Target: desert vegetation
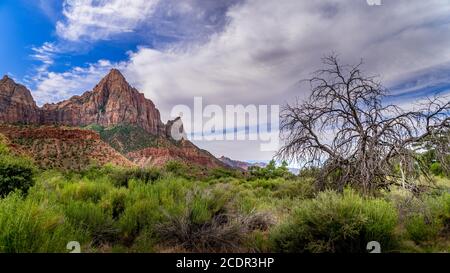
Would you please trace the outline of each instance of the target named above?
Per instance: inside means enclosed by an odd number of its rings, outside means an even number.
[[[384,252],[450,252],[450,179],[443,172],[434,177],[434,185],[419,193],[414,193],[401,187],[393,186],[388,190],[380,190],[376,196],[368,196],[348,186],[341,192],[329,189],[322,192],[315,184],[314,172],[306,171],[297,176],[286,173],[285,166],[270,165],[266,168],[256,168],[247,173],[225,169],[202,170],[171,161],[163,168],[135,169],[124,169],[109,165],[101,167],[95,165],[82,171],[38,170],[29,159],[10,154],[4,144],[0,148],[0,182],[2,193],[0,201],[0,252],[68,252],[66,246],[69,241],[79,241],[83,252],[331,252],[366,252],[366,242],[375,240],[381,243]],[[15,174],[9,174],[11,163]]]

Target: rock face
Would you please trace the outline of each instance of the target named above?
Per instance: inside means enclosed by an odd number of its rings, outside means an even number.
[[[103,78],[91,92],[87,92],[80,96],[75,96],[68,100],[55,104],[46,104],[42,109],[41,123],[46,124],[59,124],[71,126],[84,126],[92,124],[97,124],[106,127],[119,124],[134,124],[142,128],[149,133],[155,135],[165,133],[165,126],[161,121],[160,114],[153,102],[147,99],[134,88],[130,86],[122,74],[114,68],[107,76]]]
[[[13,80],[6,76],[4,76],[0,82],[0,123],[8,123],[13,124],[17,123],[26,124],[33,124],[38,123],[40,118],[39,114],[39,110],[34,101],[29,90],[22,85],[16,84]]]
[[[6,76],[0,81],[0,123],[9,124],[17,123],[47,125],[55,124],[59,125],[76,126],[86,126],[92,124],[97,124],[106,127],[119,124],[133,124],[139,126],[149,133],[155,135],[166,135],[166,126],[162,123],[159,111],[151,100],[146,99],[142,93],[140,93],[134,88],[130,86],[122,74],[116,69],[112,69],[109,74],[102,79],[96,86],[93,91],[89,91],[80,96],[75,96],[67,100],[54,104],[46,104],[41,108],[37,107],[33,99],[29,90]]]
[[[182,139],[186,140],[187,138],[182,121],[180,117],[177,117],[177,118],[173,120],[169,120],[165,126],[165,135],[167,138],[171,138],[177,140],[182,140]]]

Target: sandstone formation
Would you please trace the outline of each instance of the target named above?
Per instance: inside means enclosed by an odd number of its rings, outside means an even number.
[[[106,127],[119,124],[131,124],[138,125],[149,133],[155,135],[165,133],[165,126],[161,121],[160,114],[153,102],[145,98],[143,94],[138,92],[135,88],[131,87],[120,72],[113,68],[110,73],[99,82],[93,91],[87,92],[80,96],[75,96],[68,100],[55,104],[47,104],[42,107],[41,124],[61,124],[71,126],[84,126],[92,124],[97,124]]]
[[[0,81],[0,123],[7,124],[15,124],[13,123],[48,125],[54,124],[72,126],[86,126],[92,124],[96,124],[107,127],[112,125],[123,124],[133,124],[139,126],[149,133],[155,135],[166,134],[166,128],[161,120],[159,111],[151,100],[146,99],[142,93],[140,93],[134,88],[130,86],[122,74],[116,69],[112,69],[109,74],[102,79],[96,86],[93,91],[89,91],[80,96],[74,96],[68,100],[63,101],[55,104],[46,104],[41,108],[37,107],[33,99],[29,90],[6,76]]]
[[[27,124],[32,123],[34,124],[39,122],[39,110],[34,101],[29,90],[25,87],[23,85],[17,84],[11,79],[7,76],[4,76],[0,82],[0,123],[9,123],[13,124],[20,123],[25,123]]]

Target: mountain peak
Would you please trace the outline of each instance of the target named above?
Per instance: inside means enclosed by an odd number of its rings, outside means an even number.
[[[113,68],[114,69],[111,69],[109,73],[106,75],[104,79],[113,80],[117,80],[126,81],[126,80],[122,73],[117,69]]]
[[[131,88],[130,84],[128,83],[126,79],[121,72],[117,69],[111,69],[109,73],[101,80],[96,88],[101,90],[105,88],[113,92],[117,92],[117,91],[121,92],[125,90],[130,90]]]
[[[2,79],[2,81],[4,81],[11,80],[11,79],[8,75],[4,75]]]

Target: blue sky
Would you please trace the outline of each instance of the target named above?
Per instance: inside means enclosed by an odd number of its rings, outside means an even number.
[[[30,70],[28,68],[36,63],[30,59],[31,45],[39,45],[46,41],[52,39],[53,23],[46,15],[41,12],[37,12],[35,7],[26,5],[24,1],[5,0],[0,2],[0,29],[2,34],[0,38],[0,57],[2,61],[0,64],[0,70],[1,74],[10,73],[19,78],[24,77]]]
[[[115,62],[127,59],[127,51],[136,50],[138,45],[149,38],[143,39],[137,35],[129,35],[120,37],[120,39],[112,39],[105,41],[98,41],[94,42],[88,41],[79,42],[73,41],[69,41],[59,38],[55,30],[55,25],[57,21],[63,19],[62,10],[62,1],[46,0],[29,1],[25,0],[2,0],[0,3],[0,27],[3,34],[0,39],[0,56],[3,61],[0,64],[0,74],[10,74],[20,81],[22,81],[36,73],[36,69],[43,63],[32,56],[37,53],[32,48],[38,48],[47,43],[53,43],[60,47],[61,52],[54,56],[55,60],[51,67],[51,71],[58,72],[62,72],[76,66],[81,66],[95,62],[101,59],[105,59]]]
[[[171,118],[170,114],[174,105],[182,104],[192,106],[194,96],[203,98],[204,104],[230,105],[262,105],[283,104],[297,97],[307,97],[308,90],[298,85],[298,80],[307,78],[311,72],[320,67],[320,58],[331,52],[337,52],[344,63],[356,63],[363,57],[366,73],[378,75],[391,92],[391,100],[406,108],[436,93],[449,94],[450,81],[450,2],[438,0],[423,1],[413,0],[382,1],[383,6],[369,6],[365,0],[340,1],[336,0],[311,1],[307,0],[260,1],[255,0],[60,0],[0,0],[0,74],[9,74],[17,81],[28,86],[39,105],[62,100],[89,90],[113,67],[121,69],[127,79],[159,107],[164,121]],[[219,156],[223,155],[242,160],[268,160],[273,154],[260,152],[258,142],[206,142],[197,144]],[[252,120],[250,126],[257,126],[258,121]]]

